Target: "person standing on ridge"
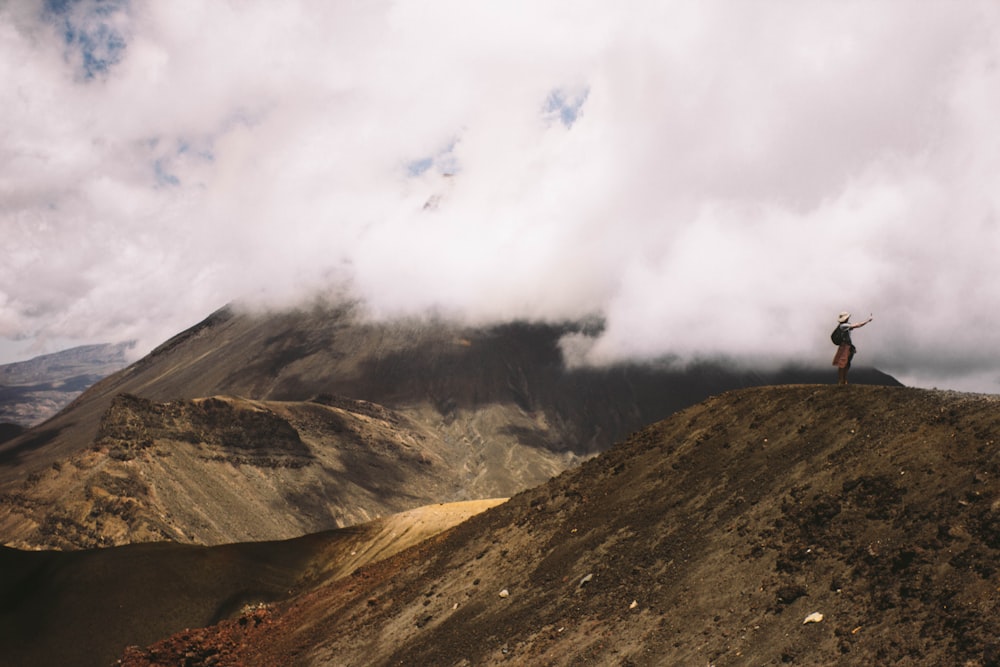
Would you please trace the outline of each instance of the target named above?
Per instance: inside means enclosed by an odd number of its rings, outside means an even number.
[[[854,324],[849,323],[850,313],[843,311],[838,316],[838,326],[832,335],[833,341],[839,345],[832,364],[838,367],[838,384],[847,385],[847,374],[856,351],[851,339],[851,330],[862,327],[873,320],[872,314],[866,321]]]

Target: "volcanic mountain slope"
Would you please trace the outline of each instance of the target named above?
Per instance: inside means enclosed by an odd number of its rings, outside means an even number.
[[[53,419],[21,437],[0,446],[0,482],[23,476],[23,470],[38,470],[92,445],[103,415],[117,394],[126,393],[161,402],[217,396],[237,396],[256,400],[305,401],[325,394],[369,401],[393,409],[421,406],[450,421],[461,420],[485,406],[500,405],[547,416],[555,431],[536,443],[553,449],[592,453],[603,450],[625,434],[720,391],[751,385],[831,381],[829,367],[772,373],[740,372],[709,364],[683,369],[666,366],[617,366],[609,368],[566,368],[559,341],[581,326],[515,323],[484,328],[466,327],[432,319],[373,323],[362,320],[353,305],[319,306],[312,308],[254,315],[228,306],[160,346],[138,362],[98,383]],[[852,377],[858,383],[899,385],[891,376],[860,367]]]
[[[621,366],[601,369],[565,367],[559,339],[581,327],[518,323],[478,329],[428,320],[374,324],[362,322],[351,305],[254,315],[226,308],[159,347],[142,360],[95,385],[53,419],[0,446],[0,542],[32,548],[78,548],[162,539],[203,543],[275,539],[341,526],[428,503],[509,495],[539,483],[633,431],[698,400],[729,388],[772,382],[829,379],[830,370],[765,374],[729,371],[711,364],[682,370],[666,366]],[[885,374],[857,369],[857,380],[898,385]]]
[[[460,439],[447,437],[447,427],[432,429],[405,415],[362,401],[324,396],[310,402],[255,401],[232,398],[209,398],[160,403],[121,393],[107,410],[93,446],[60,464],[28,478],[17,493],[1,499],[12,509],[0,518],[0,526],[9,546],[24,548],[83,548],[165,540],[205,545],[287,538],[355,524],[438,500],[499,497],[495,492],[540,484],[570,465],[568,455],[529,449],[510,437],[472,451]],[[487,476],[479,459],[485,451],[498,460]],[[528,430],[531,420],[514,414],[507,421]]]
[[[109,666],[129,644],[148,643],[185,628],[202,626],[226,618],[259,615],[268,602],[349,574],[360,566],[383,559],[502,501],[486,500],[424,507],[368,523],[279,542],[263,542],[206,547],[162,543],[83,551],[60,552],[19,551],[0,547],[0,655],[5,666],[26,665]]]
[[[303,665],[778,665],[996,665],[1000,659],[1000,598],[997,594],[1000,539],[1000,403],[997,398],[898,388],[793,386],[742,390],[715,397],[642,431],[603,454],[412,549],[265,609],[255,617],[184,632],[146,649],[130,648],[121,664],[135,666],[184,664]]]

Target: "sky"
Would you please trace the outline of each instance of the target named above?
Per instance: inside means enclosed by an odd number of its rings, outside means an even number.
[[[231,0],[225,3],[196,0],[0,0],[0,364],[87,343],[135,340],[138,356],[232,301],[271,308],[293,307],[320,294],[349,294],[375,319],[432,314],[475,322],[601,318],[606,325],[599,338],[564,341],[572,363],[723,357],[735,363],[829,364],[835,350],[828,337],[841,310],[874,322],[854,333],[859,365],[874,366],[910,385],[1000,393],[1000,182],[1000,5],[991,0],[605,1],[595,0]]]

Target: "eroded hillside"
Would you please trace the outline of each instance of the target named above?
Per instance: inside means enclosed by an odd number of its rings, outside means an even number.
[[[161,403],[125,394],[116,397],[103,418],[92,447],[42,472],[30,475],[15,493],[0,495],[0,531],[8,545],[20,548],[89,548],[165,540],[206,545],[284,539],[364,522],[430,503],[508,496],[526,487],[538,485],[573,463],[573,456],[525,446],[512,437],[472,445],[441,423],[434,429],[401,411],[393,411],[369,402],[325,395],[308,402],[279,402],[217,397]],[[500,413],[499,418],[512,428],[543,430],[528,415]]]
[[[996,665],[1000,648],[997,585],[1000,537],[1000,405],[996,398],[897,388],[799,386],[743,390],[715,397],[638,433],[598,457],[397,556],[263,610],[255,616],[184,633],[145,649],[129,649],[122,665],[175,665],[182,655],[191,664],[658,665],[823,664]]]

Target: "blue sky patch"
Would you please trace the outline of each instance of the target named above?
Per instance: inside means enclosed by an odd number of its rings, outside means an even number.
[[[178,177],[169,171],[168,161],[165,157],[155,161],[154,166],[154,170],[157,186],[176,186],[180,185],[180,181]]]
[[[66,47],[67,60],[78,62],[84,78],[91,79],[106,73],[123,58],[127,43],[115,20],[117,14],[127,11],[127,0],[46,0],[44,14],[47,19],[61,31]]]
[[[407,172],[409,176],[413,177],[421,175],[433,166],[435,160],[431,157],[427,157],[421,159],[415,160],[407,164]]]
[[[453,140],[442,150],[435,155],[422,157],[406,163],[407,176],[416,177],[423,174],[432,168],[436,168],[437,172],[441,174],[448,175],[454,174],[458,168],[457,161],[454,154],[454,150],[459,140]]]
[[[576,92],[572,92],[562,89],[552,89],[544,105],[544,112],[546,117],[559,120],[565,127],[569,128],[576,122],[589,95],[589,88]]]

